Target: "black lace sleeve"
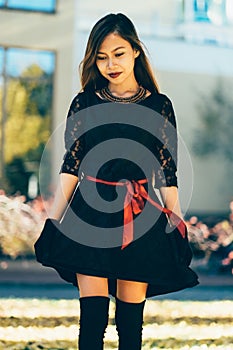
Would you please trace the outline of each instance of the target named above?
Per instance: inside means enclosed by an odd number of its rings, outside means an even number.
[[[82,120],[79,114],[80,110],[84,108],[82,101],[82,94],[78,94],[73,100],[70,106],[67,117],[65,133],[64,137],[65,141],[65,146],[66,152],[63,158],[63,162],[59,173],[68,173],[73,175],[78,176],[78,172],[80,163],[83,157],[84,149],[84,135],[82,135]]]
[[[159,133],[160,136],[156,146],[157,150],[157,154],[158,164],[155,170],[155,188],[175,186],[178,187],[177,182],[177,174],[176,176],[177,168],[177,138],[176,121],[174,112],[172,104],[170,100],[165,96],[165,100],[162,106],[161,114],[164,119],[161,129]]]

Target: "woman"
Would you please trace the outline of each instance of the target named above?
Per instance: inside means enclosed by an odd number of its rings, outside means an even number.
[[[176,172],[176,122],[171,102],[166,96],[160,93],[150,65],[131,21],[124,14],[109,14],[96,23],[90,34],[81,68],[82,91],[72,101],[68,115],[65,137],[66,151],[60,174],[60,186],[57,191],[51,217],[57,220],[61,218],[65,208],[79,180],[81,182],[71,206],[76,217],[91,227],[90,232],[82,230],[80,225],[66,218],[67,229],[78,235],[66,240],[66,246],[58,239],[53,249],[55,258],[47,265],[54,267],[64,279],[78,286],[80,293],[80,319],[79,350],[103,350],[103,340],[108,321],[109,293],[116,297],[116,325],[119,337],[119,350],[141,350],[142,334],[143,312],[146,297],[172,292],[198,284],[196,274],[186,265],[177,267],[172,260],[172,250],[166,238],[167,216],[160,208],[153,186],[158,188],[172,224],[184,224],[176,220],[182,217],[178,196]],[[106,146],[102,152],[97,150],[93,157],[86,161],[88,154],[102,143]],[[108,203],[109,212],[104,212],[103,208],[98,204],[97,197]],[[121,209],[114,207],[117,197],[122,205]],[[149,129],[146,121],[148,110],[152,113],[152,119],[148,119]],[[147,155],[147,150],[157,160],[153,163]],[[107,119],[99,122],[103,114],[107,114]],[[138,142],[144,146],[136,152]],[[157,127],[161,134],[152,135]],[[122,237],[123,226],[123,239],[122,243],[114,237]],[[105,158],[105,151],[110,153],[110,158]],[[99,158],[103,157],[103,163],[99,165]],[[160,118],[160,128],[155,124]],[[148,229],[143,230],[151,219]],[[108,235],[101,234],[103,228]],[[121,151],[117,157],[118,146]],[[137,114],[138,118],[131,120]]]

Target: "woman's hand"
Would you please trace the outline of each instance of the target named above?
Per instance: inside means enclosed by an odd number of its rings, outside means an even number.
[[[61,173],[59,177],[59,181],[54,198],[51,208],[49,210],[49,217],[52,219],[60,220],[67,206],[76,186],[79,180],[78,177],[67,173]]]
[[[178,192],[178,188],[174,186],[170,186],[172,187],[161,187],[159,190],[165,207],[173,212],[180,218],[183,220],[183,214],[182,216],[180,205]]]

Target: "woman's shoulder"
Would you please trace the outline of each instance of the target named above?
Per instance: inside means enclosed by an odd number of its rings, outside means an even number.
[[[87,92],[83,91],[79,91],[71,100],[70,106],[69,109],[68,116],[69,116],[82,110],[85,109],[90,106],[89,98]]]
[[[172,104],[171,100],[166,94],[159,92],[154,91],[156,92],[151,92],[151,95],[143,101],[143,105],[161,114],[165,114],[165,112],[171,110],[172,108]]]
[[[77,93],[72,99],[71,103],[71,107],[75,108],[76,107],[78,109],[84,105],[85,103],[86,98],[85,98],[86,96],[84,95],[86,95],[84,91],[81,91]]]
[[[172,104],[170,97],[166,94],[161,92],[152,92],[151,94],[152,100],[153,100],[162,105],[167,104]]]
[[[72,103],[71,101],[71,106],[76,106],[77,109],[82,109],[98,104],[98,100],[95,91],[92,91],[82,90],[76,94],[73,98]]]

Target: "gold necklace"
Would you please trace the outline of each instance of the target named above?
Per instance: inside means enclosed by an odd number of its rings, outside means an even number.
[[[108,87],[106,87],[102,88],[99,92],[100,96],[105,100],[111,101],[111,102],[130,103],[135,103],[145,99],[147,92],[145,88],[141,86],[140,86],[137,92],[133,95],[129,97],[122,97],[114,96],[111,92]]]

